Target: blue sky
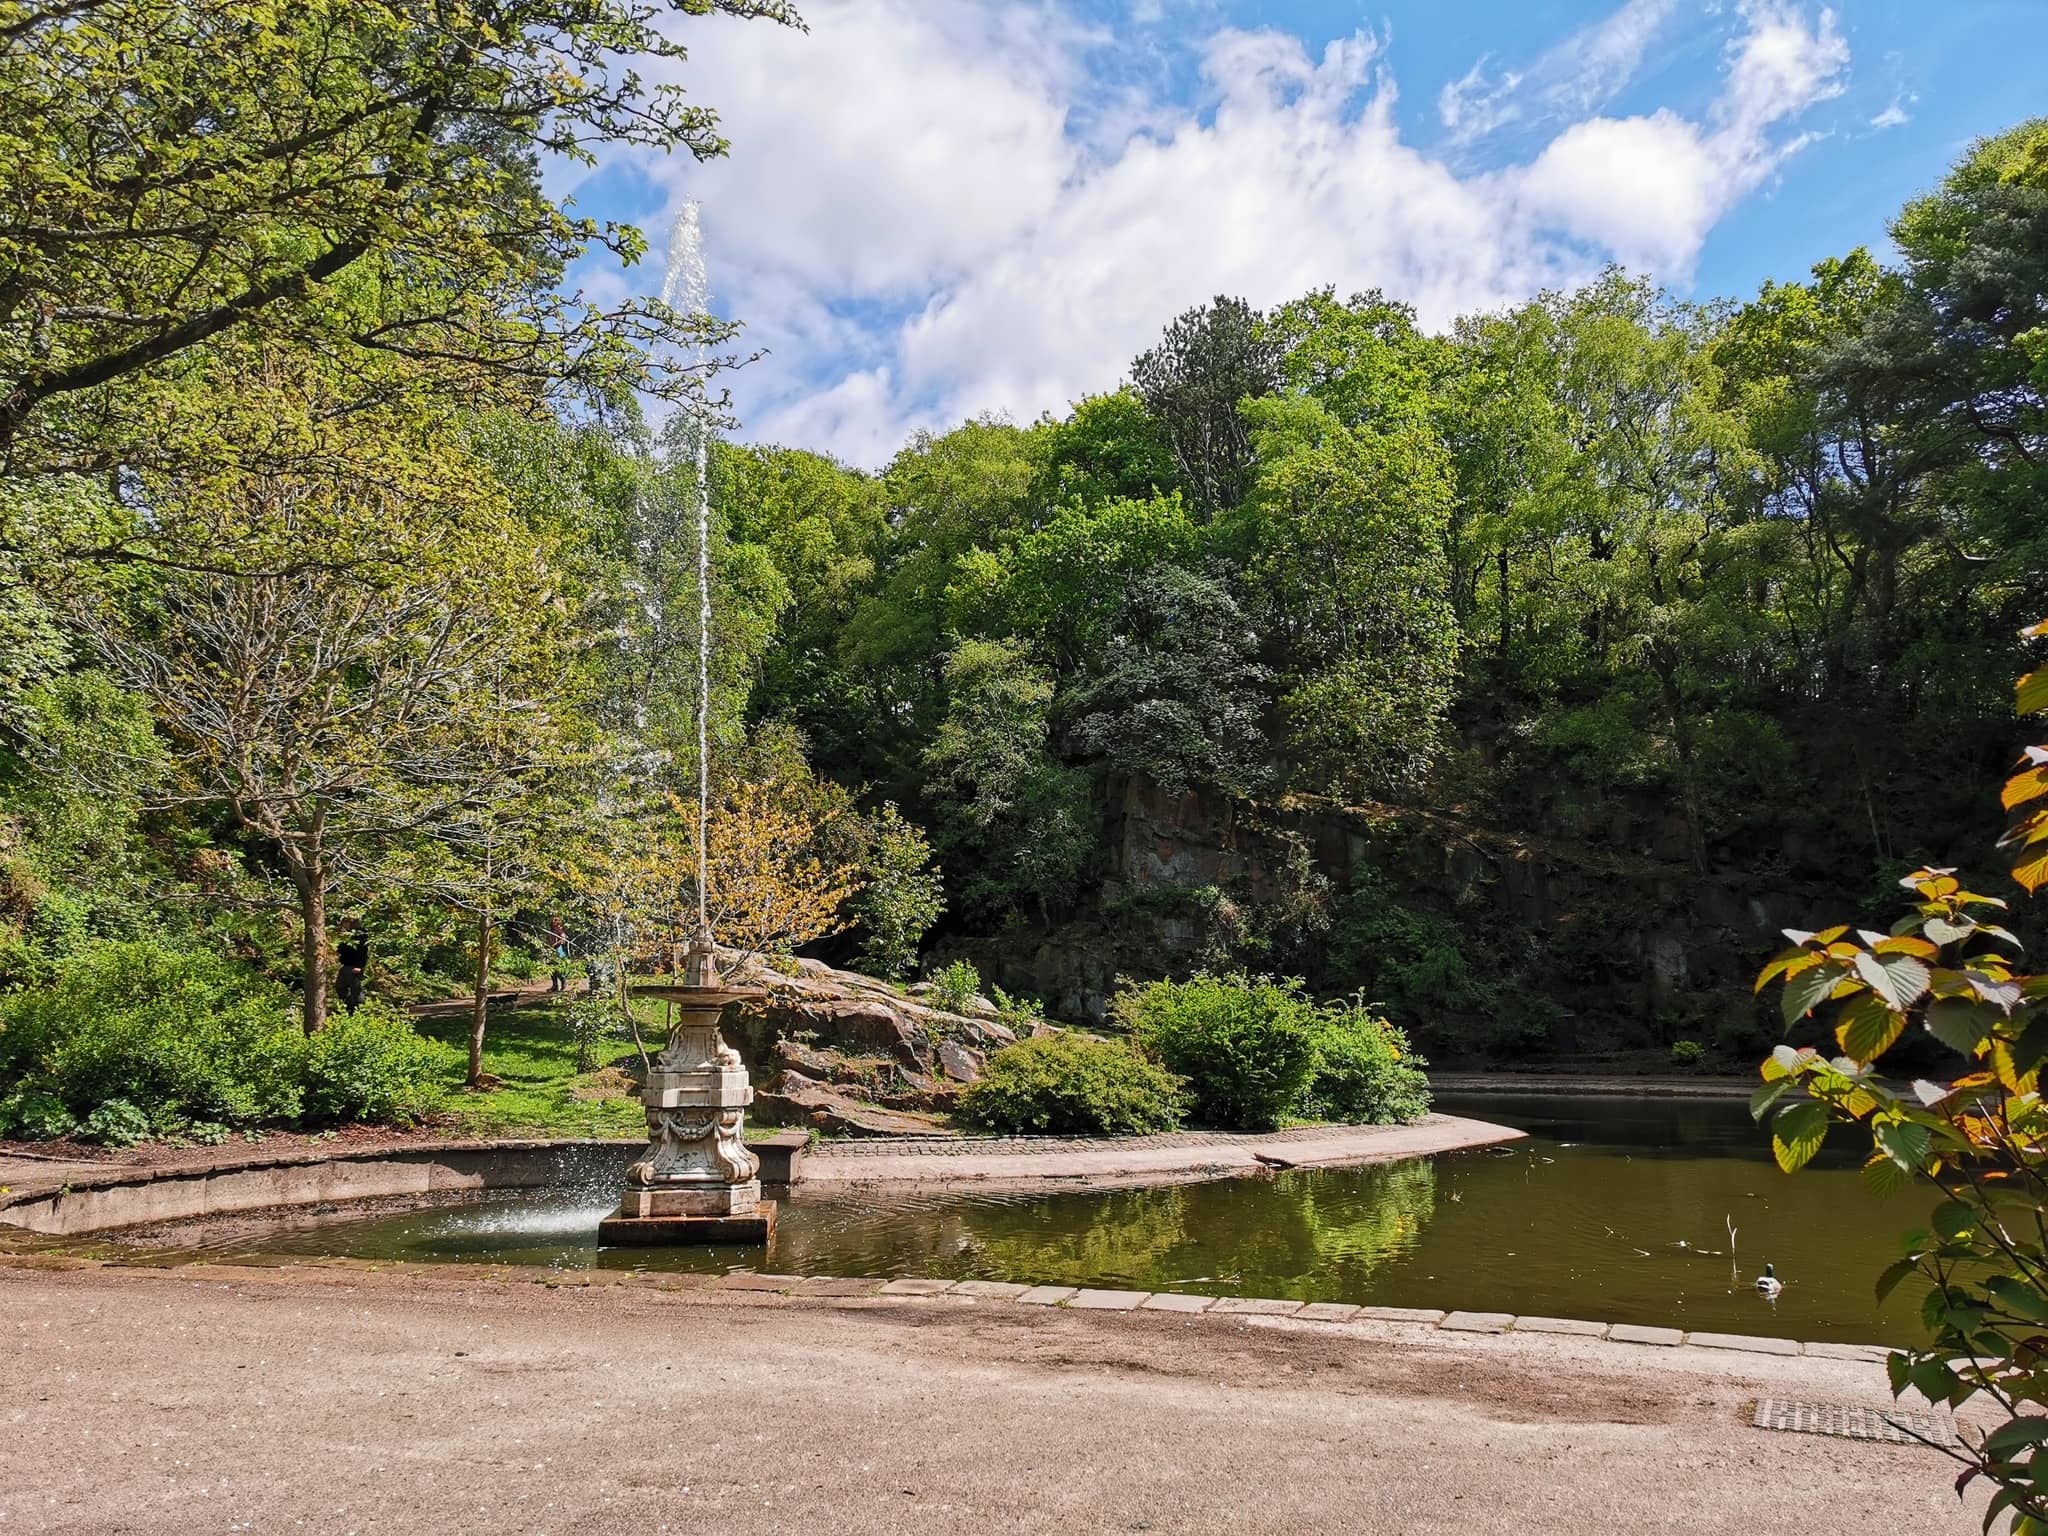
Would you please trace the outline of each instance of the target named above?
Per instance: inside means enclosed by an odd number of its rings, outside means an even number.
[[[1023,421],[1117,382],[1127,362],[1177,312],[1219,291],[1273,304],[1317,286],[1386,288],[1436,326],[1623,263],[1692,298],[1745,294],[1859,243],[1883,244],[1885,223],[1903,200],[1933,184],[1970,140],[2047,110],[2048,0],[1609,0],[1397,0],[1368,7],[1331,0],[807,0],[808,34],[721,18],[676,23],[693,57],[668,76],[721,112],[733,153],[710,166],[625,152],[571,185],[584,211],[642,223],[657,259],[628,274],[594,267],[577,274],[595,294],[659,288],[659,251],[682,200],[699,202],[715,304],[771,355],[729,379],[747,437],[822,449],[871,467],[913,432],[996,411]]]

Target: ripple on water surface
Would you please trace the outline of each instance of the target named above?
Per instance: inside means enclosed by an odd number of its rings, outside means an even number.
[[[596,1223],[614,1205],[623,1154],[595,1148],[568,1190],[503,1192],[452,1205],[353,1219],[342,1216],[231,1242],[224,1252],[713,1271],[735,1268],[852,1276],[933,1275],[1499,1311],[1859,1342],[1898,1342],[1914,1337],[1918,1298],[1903,1290],[1880,1307],[1871,1282],[1897,1250],[1896,1234],[1925,1218],[1910,1196],[1880,1204],[1864,1190],[1846,1151],[1790,1178],[1778,1172],[1741,1103],[1460,1096],[1441,1108],[1529,1129],[1525,1142],[1382,1165],[1127,1190],[1045,1193],[852,1192],[785,1197],[771,1249],[599,1249]],[[1758,1296],[1751,1282],[1768,1260],[1787,1284],[1774,1303]]]

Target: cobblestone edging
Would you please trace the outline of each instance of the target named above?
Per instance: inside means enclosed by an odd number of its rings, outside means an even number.
[[[732,1272],[709,1281],[711,1288],[803,1297],[921,1299],[945,1297],[1075,1310],[1274,1317],[1330,1324],[1373,1323],[1410,1326],[1444,1333],[1531,1334],[1580,1337],[1653,1347],[1688,1347],[1881,1364],[1891,1352],[1883,1346],[1794,1341],[1769,1337],[1534,1316],[1181,1293],[1164,1293],[980,1280],[840,1278]]]
[[[930,1135],[857,1138],[821,1142],[812,1155],[819,1158],[912,1155],[930,1156],[1031,1155],[1052,1156],[1072,1152],[1109,1152],[1159,1148],[1249,1148],[1275,1144],[1315,1144],[1339,1134],[1385,1127],[1358,1125],[1320,1125],[1257,1133],[1236,1133],[1191,1131],[1124,1137]]]

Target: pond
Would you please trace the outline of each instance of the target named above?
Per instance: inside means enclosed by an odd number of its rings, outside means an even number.
[[[1445,1095],[1442,1110],[1525,1128],[1530,1138],[1503,1146],[1369,1167],[1129,1190],[1027,1194],[797,1192],[785,1201],[770,1251],[598,1249],[595,1225],[616,1201],[623,1155],[595,1149],[573,1188],[492,1194],[466,1203],[353,1220],[332,1219],[236,1241],[220,1253],[408,1259],[873,1276],[928,1275],[1510,1312],[1861,1343],[1903,1343],[1917,1336],[1918,1295],[1906,1287],[1880,1307],[1872,1280],[1898,1251],[1898,1233],[1923,1222],[1923,1203],[1907,1194],[1881,1204],[1862,1188],[1848,1141],[1794,1178],[1780,1174],[1741,1102],[1602,1097]],[[1785,1284],[1775,1301],[1759,1297],[1752,1282],[1768,1260]]]

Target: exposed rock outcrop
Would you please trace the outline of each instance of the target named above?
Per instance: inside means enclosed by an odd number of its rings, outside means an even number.
[[[979,1079],[990,1053],[1016,1040],[1016,1033],[995,1018],[992,1005],[973,1014],[944,1011],[885,982],[808,959],[796,961],[791,972],[729,952],[721,957],[729,981],[765,988],[764,997],[729,1008],[720,1028],[748,1066],[757,1090],[753,1114],[761,1123],[807,1125],[832,1133],[929,1135],[949,1129],[944,1119],[964,1085]]]

